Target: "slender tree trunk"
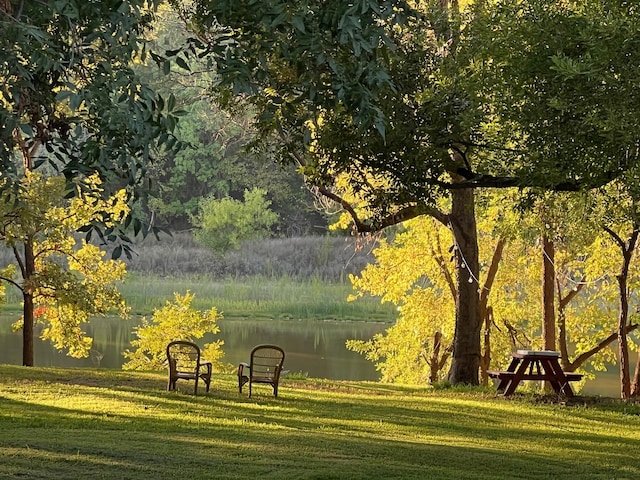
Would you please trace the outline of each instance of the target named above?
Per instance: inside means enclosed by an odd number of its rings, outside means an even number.
[[[481,353],[480,348],[481,328],[479,290],[479,261],[477,233],[474,205],[474,193],[472,189],[461,189],[452,191],[452,207],[450,218],[456,245],[457,290],[456,316],[452,361],[448,377],[451,384],[468,384],[475,385],[479,384],[478,373]]]
[[[634,225],[634,230],[626,243],[620,236],[610,229],[605,227],[605,230],[619,246],[621,250],[623,260],[621,266],[620,273],[616,276],[619,288],[619,318],[617,330],[618,343],[619,347],[619,358],[621,389],[621,394],[622,398],[629,398],[631,394],[629,357],[627,331],[628,331],[628,315],[629,305],[628,278],[630,265],[640,231],[636,225]]]
[[[493,324],[493,308],[488,304],[489,299],[502,257],[506,242],[505,238],[501,237],[496,244],[483,286],[480,293],[480,303],[479,307],[480,313],[480,317],[483,327],[483,338],[482,353],[480,365],[480,380],[482,385],[488,385],[489,376],[487,372],[489,369],[491,361],[491,328]]]
[[[619,301],[620,305],[619,310],[618,337],[619,347],[620,378],[621,384],[621,394],[622,398],[630,398],[630,370],[629,363],[628,342],[626,330],[626,324],[628,316],[628,306],[627,277],[622,273],[617,276],[619,288]]]
[[[639,355],[636,363],[634,377],[631,385],[631,389],[630,393],[631,397],[640,397],[640,355]]]
[[[542,283],[543,281],[542,298],[543,313],[542,332],[543,348],[546,350],[556,350],[555,299],[555,250],[553,241],[549,239],[545,234],[542,238],[543,260]]]
[[[31,280],[35,272],[35,260],[33,246],[33,239],[27,238],[24,244],[24,276],[23,299],[23,366],[34,366],[34,313],[33,290],[30,286]]]
[[[558,333],[557,342],[560,353],[560,360],[563,370],[568,371],[574,371],[576,367],[574,365],[569,359],[568,352],[568,344],[566,324],[566,308],[569,304],[581,291],[585,285],[586,277],[583,277],[579,283],[573,288],[569,289],[567,295],[563,296],[562,291],[562,287],[558,278],[556,276],[556,291],[558,303],[557,330]]]
[[[429,361],[430,369],[430,375],[429,379],[431,385],[438,381],[440,370],[440,353],[441,347],[442,333],[437,331],[434,334],[432,354]]]

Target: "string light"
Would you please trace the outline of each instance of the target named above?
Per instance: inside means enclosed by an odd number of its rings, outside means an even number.
[[[571,277],[567,277],[569,282],[575,284],[574,291],[578,285],[586,285],[595,284],[600,282],[605,279],[606,279],[607,275],[603,275],[596,279],[588,281],[582,280],[575,280]],[[543,249],[542,251],[544,256],[548,262],[552,265],[555,272],[556,268],[556,263],[550,258],[547,252]]]
[[[455,235],[455,231],[451,222],[449,221],[448,225],[447,225],[450,230],[451,231],[454,243],[454,250],[458,252],[460,259],[461,259],[465,269],[468,271],[469,275],[468,283],[472,284],[475,280],[479,287],[481,285],[479,279],[475,276],[468,263],[463,253],[461,248],[460,248]],[[481,286],[482,289],[486,289],[487,287]]]

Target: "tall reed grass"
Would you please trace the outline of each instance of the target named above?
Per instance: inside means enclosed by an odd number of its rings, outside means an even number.
[[[304,281],[291,277],[269,277],[227,278],[221,279],[205,276],[164,277],[140,274],[130,274],[120,289],[132,308],[132,313],[139,315],[147,315],[174,297],[174,292],[183,293],[188,290],[196,295],[192,307],[202,310],[215,306],[227,318],[266,318],[377,321],[392,322],[395,318],[395,308],[389,304],[381,305],[379,300],[374,298],[360,299],[356,302],[347,302],[346,298],[352,292],[349,282],[328,282],[318,279],[308,279]]]
[[[133,314],[146,315],[173,299],[174,293],[183,293],[189,290],[196,295],[193,308],[204,309],[214,306],[228,318],[276,318],[392,321],[395,317],[395,308],[390,305],[381,305],[378,299],[367,298],[350,303],[345,300],[351,292],[349,274],[358,274],[373,258],[369,248],[359,248],[355,239],[339,237],[306,237],[258,240],[244,243],[240,250],[217,256],[197,244],[189,232],[155,238],[149,237],[136,243],[134,256],[130,259],[122,258],[127,264],[128,278],[121,286],[121,291],[131,306]],[[8,287],[5,310],[18,308],[21,298],[17,289]],[[14,260],[10,250],[4,249],[0,251],[0,264],[5,265]]]
[[[247,277],[258,276],[267,278],[290,277],[301,279],[317,279],[333,282],[345,280],[349,274],[358,274],[373,258],[368,248],[360,249],[355,239],[342,237],[301,237],[255,240],[244,243],[238,251],[232,251],[222,255],[216,255],[197,244],[190,233],[182,232],[171,236],[165,235],[158,240],[153,237],[148,237],[135,246],[136,255],[127,261],[129,271],[140,273],[164,276],[207,275],[213,277]]]

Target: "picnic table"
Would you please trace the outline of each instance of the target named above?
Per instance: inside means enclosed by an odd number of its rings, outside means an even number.
[[[519,350],[512,354],[512,360],[506,371],[487,371],[489,377],[499,379],[497,390],[507,396],[513,394],[522,380],[529,380],[548,381],[556,393],[572,397],[574,393],[569,382],[582,380],[582,375],[563,371],[559,361],[560,356],[558,352],[546,350],[539,351],[529,350]]]

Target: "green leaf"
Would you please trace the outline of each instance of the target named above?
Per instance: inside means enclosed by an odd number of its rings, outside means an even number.
[[[181,57],[176,57],[176,64],[180,67],[188,71],[191,71],[191,69],[185,60]]]
[[[306,31],[304,20],[302,16],[294,16],[292,19],[292,23],[295,28],[302,33],[305,33]]]

